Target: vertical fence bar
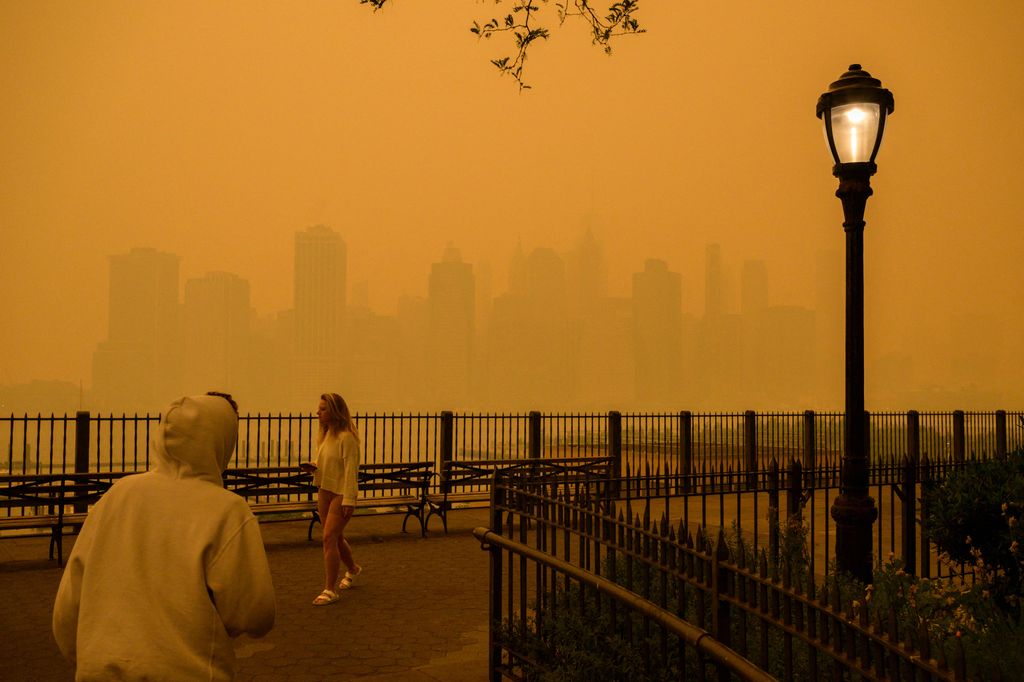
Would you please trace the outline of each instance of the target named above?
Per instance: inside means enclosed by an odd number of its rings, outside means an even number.
[[[607,430],[608,434],[607,451],[608,456],[613,459],[612,466],[613,475],[617,478],[623,476],[622,427],[622,415],[617,411],[609,411],[607,418]]]
[[[542,420],[540,411],[530,411],[528,419],[528,427],[529,431],[528,440],[528,457],[533,460],[538,461],[542,456],[543,449]]]
[[[690,411],[682,411],[679,415],[679,435],[681,462],[681,466],[679,472],[681,476],[683,492],[689,492],[691,488],[691,476],[693,472],[692,420],[692,415]]]
[[[87,411],[78,411],[76,414],[76,435],[75,458],[75,473],[88,473],[89,469],[89,450],[90,428],[90,413]]]
[[[1007,454],[1007,437],[1006,418],[1007,414],[1005,410],[997,410],[995,414],[996,450],[996,457],[1000,459],[1005,459]]]
[[[744,413],[743,429],[744,447],[744,467],[747,473],[747,481],[748,485],[752,486],[756,485],[757,455],[757,428],[756,415],[754,411],[749,410]]]
[[[916,409],[907,412],[907,454],[902,460],[902,504],[901,517],[902,551],[905,570],[912,575],[916,575],[917,570],[916,551],[916,499],[917,473],[916,468],[921,459],[920,416]]]
[[[953,433],[952,437],[954,462],[961,465],[965,459],[966,448],[965,427],[965,413],[961,410],[957,410],[953,412]]]
[[[906,572],[913,576],[917,574],[916,550],[917,546],[916,529],[916,509],[917,467],[919,459],[916,453],[908,452],[908,456],[903,459],[902,486],[902,507],[901,511],[902,527],[902,558]],[[924,555],[922,562],[927,563],[928,557]]]
[[[787,498],[787,524],[796,518],[802,522],[802,468],[799,460],[794,459],[790,462],[788,475]]]
[[[498,628],[502,627],[502,549],[493,545],[489,548],[490,558],[489,649],[489,682],[501,682],[500,668],[502,657],[502,644],[499,638]],[[491,496],[490,525],[492,533],[502,534],[502,508],[504,504],[504,492],[501,481],[496,471],[491,480]]]
[[[89,467],[90,413],[87,411],[78,411],[76,414],[76,435],[75,468],[75,473],[89,473]],[[74,504],[74,509],[75,513],[83,513],[87,511],[87,504],[84,502]]]
[[[440,481],[440,492],[446,494],[449,492],[449,467],[453,457],[454,443],[454,414],[450,411],[442,411],[441,415],[440,454],[440,465],[439,469]]]
[[[817,454],[815,424],[815,414],[813,410],[806,410],[803,414],[802,434],[803,436],[803,468],[809,474],[813,474],[817,467]]]

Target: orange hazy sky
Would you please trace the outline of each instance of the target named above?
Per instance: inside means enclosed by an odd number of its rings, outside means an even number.
[[[931,1],[838,3],[642,1],[638,17],[649,32],[617,41],[610,58],[591,45],[582,26],[565,25],[532,52],[526,77],[534,89],[521,94],[488,63],[508,50],[500,38],[478,42],[467,28],[495,13],[492,3],[473,0],[396,0],[376,14],[352,0],[295,2],[3,0],[0,5],[0,384],[52,378],[90,383],[92,350],[106,335],[108,256],[142,245],[181,255],[181,281],[215,269],[233,272],[251,281],[253,305],[262,315],[291,307],[293,233],[316,222],[341,232],[349,247],[349,284],[366,281],[372,307],[389,313],[401,293],[424,294],[429,266],[450,242],[473,264],[490,263],[500,294],[508,258],[517,244],[568,250],[591,223],[608,254],[612,293],[627,294],[629,277],[654,255],[682,273],[686,311],[702,314],[704,244],[718,242],[728,260],[766,259],[775,302],[810,304],[816,253],[843,248],[841,205],[814,107],[819,94],[852,63],[859,62],[896,96],[866,216],[866,317],[868,352],[920,353],[925,365],[950,336],[950,315],[971,311],[995,317],[1006,335],[1000,342],[1019,353],[1024,330],[1019,294],[1024,288],[1024,203],[1019,199],[1024,153],[1024,3]]]

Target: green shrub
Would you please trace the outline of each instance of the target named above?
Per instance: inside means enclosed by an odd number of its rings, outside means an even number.
[[[971,462],[963,468],[950,473],[942,483],[924,493],[925,509],[924,529],[946,560],[971,566],[980,582],[985,583],[996,603],[1008,614],[1019,614],[1022,580],[1024,534],[1020,522],[1024,507],[1024,449],[1000,459]]]

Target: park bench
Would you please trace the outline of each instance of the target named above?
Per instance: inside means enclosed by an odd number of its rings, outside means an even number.
[[[49,558],[53,559],[56,548],[58,565],[63,566],[63,540],[65,529],[76,531],[86,519],[89,507],[95,504],[117,479],[132,472],[107,472],[103,473],[64,473],[10,474],[0,475],[0,531],[49,529],[50,533]]]
[[[442,461],[438,491],[427,496],[428,509],[424,523],[428,527],[430,518],[435,515],[441,518],[445,533],[447,533],[447,513],[456,505],[469,505],[490,502],[490,485],[495,474],[508,475],[524,475],[538,481],[567,482],[609,478],[613,475],[615,461],[613,457],[600,456],[511,460],[509,459],[455,459]]]
[[[223,475],[225,487],[246,499],[255,515],[292,518],[297,514],[311,514],[306,538],[312,540],[313,525],[321,521],[317,510],[316,489],[312,482],[312,475],[301,471],[294,467],[261,467],[257,468],[235,468],[226,470]],[[421,535],[425,535],[424,511],[428,489],[433,476],[433,464],[429,462],[395,462],[388,463],[361,464],[358,471],[359,485],[359,497],[355,505],[357,510],[368,509],[404,512],[402,527],[404,533],[410,516],[421,524]]]

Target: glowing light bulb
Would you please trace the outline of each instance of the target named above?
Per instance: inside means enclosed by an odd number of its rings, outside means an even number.
[[[867,115],[863,109],[853,108],[846,112],[846,116],[849,121],[854,124],[858,124],[864,121]]]

